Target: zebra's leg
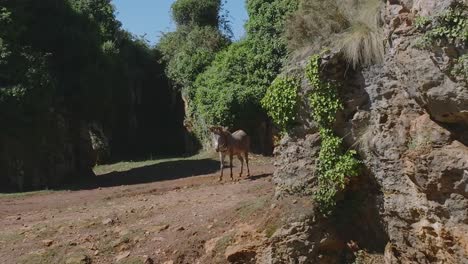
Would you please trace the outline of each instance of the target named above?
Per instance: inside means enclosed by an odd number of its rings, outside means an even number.
[[[231,153],[229,154],[230,164],[230,174],[231,180],[235,180],[233,178],[233,169],[232,171],[233,164],[233,160],[232,162],[233,158],[233,154]]]
[[[239,160],[240,160],[241,164],[241,168],[239,176],[241,179],[243,172],[243,170],[244,160],[241,154],[239,154],[237,155]]]
[[[245,158],[247,167],[247,177],[251,176],[250,175],[249,164],[248,152],[246,150],[245,154]]]
[[[224,160],[225,156],[221,151],[219,155],[220,157],[220,170],[221,170],[220,174],[219,181],[221,181],[223,177],[224,164]]]

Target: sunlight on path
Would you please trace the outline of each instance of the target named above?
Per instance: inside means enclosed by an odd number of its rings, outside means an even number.
[[[202,152],[204,153],[197,154],[193,156],[187,157],[176,157],[166,158],[152,159],[144,161],[124,161],[112,164],[100,165],[96,166],[93,170],[96,175],[101,175],[106,174],[112,172],[122,172],[137,168],[149,166],[165,162],[181,161],[186,160],[194,160],[209,159],[216,158],[216,154],[209,152]]]

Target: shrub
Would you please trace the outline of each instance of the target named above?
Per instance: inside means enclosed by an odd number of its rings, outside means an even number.
[[[299,0],[247,0],[247,10],[249,15],[249,19],[245,26],[248,36],[253,37],[279,37],[283,34],[287,20],[287,17],[298,8]]]
[[[284,131],[294,123],[296,117],[298,101],[298,90],[300,87],[300,82],[297,78],[278,76],[267,90],[265,97],[261,101],[261,105],[267,112],[267,113],[278,126]]]

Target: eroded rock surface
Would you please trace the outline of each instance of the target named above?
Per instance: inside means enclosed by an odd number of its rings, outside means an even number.
[[[318,157],[320,143],[320,139],[318,133],[310,135],[307,135],[303,138],[291,138],[287,137],[283,138],[281,143],[275,150],[275,154],[281,156],[281,158],[276,160],[275,164],[276,168],[274,180],[276,187],[276,195],[291,194],[313,194],[313,188],[316,184],[315,170],[316,166],[315,162],[315,158]]]
[[[451,76],[448,70],[455,56],[466,53],[466,47],[445,47],[423,50],[416,48],[415,44],[420,34],[415,31],[413,24],[416,14],[430,15],[443,11],[454,1],[442,1],[387,1],[383,16],[390,43],[386,50],[385,61],[381,64],[349,73],[341,91],[345,102],[345,108],[338,118],[336,133],[344,137],[347,144],[357,150],[364,163],[369,178],[365,181],[375,181],[378,191],[372,199],[364,200],[378,211],[378,218],[368,223],[382,224],[384,234],[378,235],[387,243],[373,249],[383,255],[385,263],[468,263],[468,177],[468,150],[466,136],[468,132],[468,88],[465,82]],[[276,151],[276,170],[274,179],[278,197],[285,195],[308,195],[312,193],[317,180],[314,174],[316,157],[320,148],[320,139],[316,134],[310,133],[306,135],[291,135],[283,139]],[[280,263],[338,263],[336,259],[327,259],[316,243],[339,230],[337,225],[330,224],[333,220],[310,221],[318,215],[313,215],[308,219],[286,226],[274,237],[271,251],[279,254]],[[348,241],[338,241],[334,247],[337,254],[346,254],[350,249],[342,246]],[[335,65],[335,59],[323,58],[331,64],[324,67],[340,70],[341,65]],[[333,239],[347,240],[354,237],[337,235]],[[358,193],[367,192],[358,186],[354,191]],[[364,246],[362,238],[355,247]],[[338,53],[332,53],[332,57],[340,58]],[[282,256],[294,256],[295,261]],[[345,194],[343,204],[350,197]],[[356,228],[363,224],[355,221]],[[304,86],[303,90],[311,89]]]

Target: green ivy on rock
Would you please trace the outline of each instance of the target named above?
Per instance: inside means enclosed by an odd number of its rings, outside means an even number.
[[[457,59],[455,65],[454,64],[452,71],[451,69],[451,74],[455,76],[459,76],[465,80],[468,80],[468,54],[464,54]]]
[[[416,28],[424,32],[423,36],[416,45],[421,48],[427,48],[434,44],[437,41],[444,40],[457,45],[466,45],[468,41],[468,7],[464,4],[460,2],[454,2],[454,4],[446,11],[434,17],[419,17],[415,19],[415,24]]]
[[[335,121],[337,112],[344,108],[339,97],[337,84],[329,81],[322,80],[320,73],[320,68],[321,62],[320,55],[313,55],[306,69],[306,75],[313,89],[309,97],[312,110],[312,117],[319,127],[319,131],[321,138],[321,147],[318,160],[318,170],[319,188],[314,195],[315,200],[318,202],[320,210],[324,215],[330,215],[333,211],[336,204],[336,197],[337,193],[345,188],[349,178],[353,176],[357,176],[360,162],[355,158],[356,152],[353,150],[345,151],[343,148],[343,143],[341,138],[335,135],[332,128]]]

